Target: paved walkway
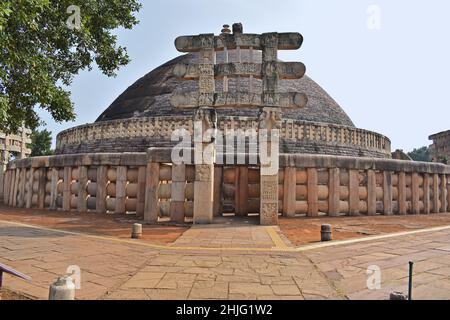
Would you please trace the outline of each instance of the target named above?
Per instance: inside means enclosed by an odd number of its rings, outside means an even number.
[[[259,225],[258,220],[254,218],[215,218],[214,224],[206,225],[195,225],[183,233],[172,245],[176,247],[197,248],[195,247],[212,248],[221,248],[225,249],[242,248],[276,249],[293,248],[291,243],[281,232],[278,226],[263,226]]]
[[[77,265],[81,270],[81,289],[77,291],[77,298],[82,299],[328,299],[385,299],[392,290],[406,291],[408,260],[416,261],[414,298],[450,299],[450,229],[415,234],[361,242],[357,241],[325,247],[297,250],[284,239],[277,228],[227,226],[192,228],[170,247],[153,245],[140,241],[86,235],[0,221],[0,261],[33,277],[32,282],[26,282],[6,276],[3,284],[8,288],[26,293],[34,298],[47,299],[49,285],[57,276],[65,273],[68,266]],[[380,290],[368,290],[366,268],[370,265],[378,265],[381,270],[382,285]],[[231,247],[214,249],[210,247],[218,240],[231,241]],[[204,243],[205,249],[192,246],[195,236],[210,240]],[[261,241],[262,245],[251,247]]]

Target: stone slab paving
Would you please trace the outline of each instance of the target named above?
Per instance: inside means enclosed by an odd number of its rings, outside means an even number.
[[[81,269],[81,289],[77,291],[77,298],[82,299],[385,299],[391,290],[406,291],[408,260],[416,261],[414,298],[425,298],[450,299],[450,230],[440,231],[366,242],[361,242],[297,252],[291,247],[285,250],[244,247],[212,250],[207,244],[205,249],[176,246],[168,248],[153,246],[137,241],[104,238],[8,223],[0,221],[0,261],[33,277],[32,283],[5,276],[4,284],[9,289],[22,292],[39,299],[46,299],[48,295],[48,286],[59,275],[64,273],[69,265],[78,265]],[[380,265],[382,273],[382,288],[378,290],[368,290],[366,284],[367,279],[366,268],[374,264]],[[198,229],[217,234],[217,230],[206,227]],[[267,239],[262,238],[263,245],[272,246]],[[248,239],[241,235],[234,238],[242,238],[245,243]],[[248,229],[237,229],[247,234]]]
[[[193,247],[216,248],[262,248],[285,247],[294,247],[291,243],[281,232],[278,226],[262,226],[258,224],[256,219],[240,218],[242,219],[232,218],[216,218],[214,224],[206,225],[195,225],[181,235],[173,244],[173,246],[180,247]]]
[[[376,241],[324,248],[317,250],[303,252],[315,264],[318,269],[330,279],[334,287],[351,299],[384,299],[393,291],[407,292],[408,280],[408,262],[413,260],[414,264],[413,284],[413,299],[450,299],[450,230],[445,230],[398,237]],[[369,266],[379,266],[381,273],[381,290],[368,290],[367,285],[367,270]]]
[[[81,270],[81,289],[76,292],[79,299],[273,299],[301,299],[317,297],[328,298],[341,298],[329,284],[328,280],[316,270],[313,264],[304,255],[297,253],[291,253],[263,251],[252,252],[252,248],[237,251],[223,250],[209,251],[182,249],[157,249],[138,242],[104,239],[98,237],[74,234],[0,222],[0,261],[32,276],[32,282],[27,282],[5,276],[5,284],[7,288],[25,293],[35,298],[46,299],[48,295],[48,286],[59,275],[64,274],[69,265],[78,265]],[[275,245],[267,239],[263,240],[269,248]],[[305,281],[306,278],[314,279],[314,283]],[[256,228],[263,234],[265,229]],[[203,228],[215,233],[214,229]],[[243,228],[242,233],[249,231]]]

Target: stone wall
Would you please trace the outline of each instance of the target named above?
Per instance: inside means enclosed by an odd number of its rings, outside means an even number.
[[[195,170],[193,165],[173,165],[170,160],[171,149],[151,149],[146,153],[63,155],[16,160],[8,164],[5,179],[5,203],[10,206],[42,209],[88,211],[102,213],[109,212],[118,214],[135,213],[143,217],[148,222],[157,222],[164,218],[178,222],[191,221],[193,210]],[[287,217],[304,216],[318,216],[396,214],[424,214],[448,211],[450,200],[450,165],[384,159],[315,155],[298,155],[282,154],[280,158],[279,183],[279,214]],[[216,165],[214,172],[214,212],[216,216],[226,213],[240,215],[259,214],[260,189],[258,165],[226,165]]]
[[[192,134],[193,122],[192,117],[179,117],[173,118],[161,117],[159,118],[138,118],[134,119],[106,121],[75,127],[61,132],[57,137],[57,143],[56,150],[58,154],[65,154],[99,152],[144,152],[150,147],[168,147],[176,144],[170,140],[172,132],[177,129],[184,129]],[[391,158],[391,143],[389,139],[382,135],[369,131],[351,127],[303,121],[283,120],[281,131],[281,142],[280,151],[284,153],[309,153],[387,158]],[[252,129],[258,130],[258,119],[247,117],[219,117],[218,128],[223,131],[227,129],[241,129],[245,130]]]

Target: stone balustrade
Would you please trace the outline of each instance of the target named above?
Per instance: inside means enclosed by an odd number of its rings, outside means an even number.
[[[101,213],[109,212],[118,214],[135,213],[143,217],[145,221],[154,223],[162,219],[180,222],[190,221],[193,213],[195,171],[193,165],[174,165],[170,159],[171,149],[157,148],[144,153],[63,155],[29,158],[10,162],[5,173],[5,203],[10,206],[59,210],[89,211]],[[450,165],[385,159],[314,155],[300,155],[280,154],[280,161],[278,197],[280,214],[287,217],[304,216],[373,215],[382,214],[386,215],[423,214],[447,212],[450,204]],[[235,165],[226,164],[214,166],[214,215],[255,215],[259,214],[260,190],[258,165]]]
[[[150,146],[168,147],[176,144],[170,140],[172,132],[177,129],[184,129],[192,134],[193,128],[193,120],[191,116],[179,117],[133,118],[125,120],[117,120],[93,123],[72,128],[58,133],[56,149],[58,154],[102,152],[120,152],[124,151],[143,152]],[[292,153],[314,153],[391,158],[391,143],[388,138],[377,133],[352,127],[313,122],[283,119],[281,129],[281,152]],[[253,129],[258,130],[258,119],[250,117],[218,117],[218,128],[223,131],[231,129],[239,129],[246,130]]]

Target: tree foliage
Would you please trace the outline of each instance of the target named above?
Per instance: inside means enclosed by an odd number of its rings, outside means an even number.
[[[40,156],[51,155],[55,152],[51,149],[52,139],[52,133],[50,132],[45,129],[41,131],[37,130],[33,130],[31,136],[31,145],[30,143],[31,155],[32,157],[36,156]]]
[[[74,77],[80,70],[91,69],[94,63],[106,76],[114,76],[119,67],[128,64],[129,58],[125,48],[117,44],[117,37],[111,32],[115,29],[120,28],[130,29],[139,22],[135,16],[141,6],[137,0],[80,0],[75,3],[80,9],[80,27],[70,28],[68,24],[73,13],[67,9],[74,4],[73,0],[1,0],[0,5],[0,130],[8,132],[17,130],[23,123],[30,128],[36,128],[41,122],[36,112],[37,107],[47,110],[56,122],[73,120],[75,116],[70,94],[66,87],[70,85]]]
[[[432,161],[430,152],[428,147],[425,146],[418,149],[415,148],[414,150],[408,153],[408,154],[413,160],[418,161],[426,162],[430,162]]]

